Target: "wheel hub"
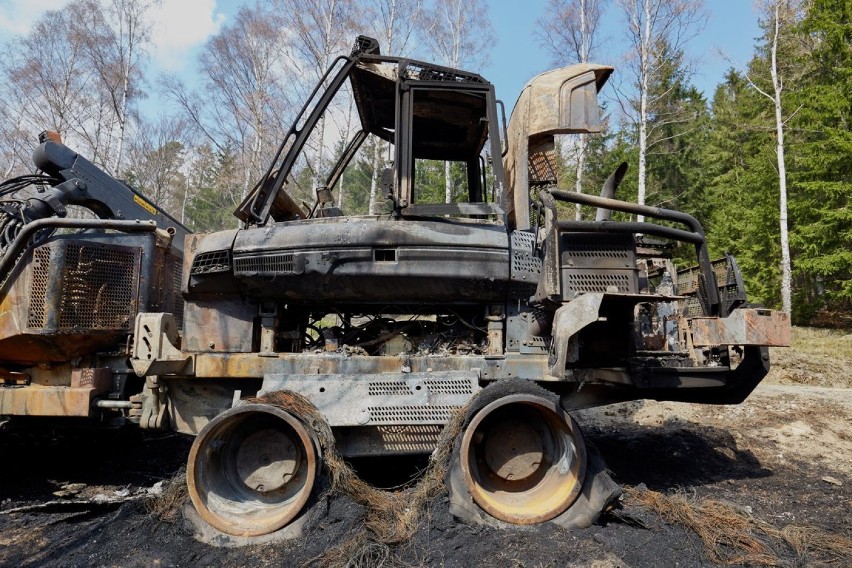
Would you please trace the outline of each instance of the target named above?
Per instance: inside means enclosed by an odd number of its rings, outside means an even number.
[[[187,471],[187,486],[190,499],[203,520],[220,531],[236,536],[258,536],[271,533],[284,527],[296,518],[309,499],[319,467],[320,456],[312,432],[295,416],[277,407],[263,404],[245,404],[224,412],[209,422],[199,433],[190,450]]]
[[[288,435],[278,430],[268,429],[250,434],[243,442],[237,452],[237,473],[240,479],[248,488],[261,493],[267,493],[275,491],[281,488],[292,479],[300,465],[301,459],[295,445]]]
[[[541,466],[544,458],[543,452],[544,448],[541,434],[528,423],[517,419],[511,419],[498,423],[488,430],[484,437],[483,450],[484,459],[490,470],[499,478],[508,482],[526,480],[535,474]]]
[[[514,524],[534,524],[552,519],[564,512],[577,498],[581,491],[586,469],[586,453],[581,433],[571,417],[555,402],[542,396],[518,393],[493,401],[480,410],[469,423],[462,437],[460,452],[461,472],[469,493],[478,506],[497,519]]]

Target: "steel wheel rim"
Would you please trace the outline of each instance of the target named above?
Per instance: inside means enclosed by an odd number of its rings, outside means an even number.
[[[566,510],[579,496],[586,471],[586,451],[579,428],[570,416],[554,402],[539,396],[523,394],[515,394],[494,401],[478,412],[465,430],[460,451],[462,473],[468,490],[477,505],[497,519],[514,524],[535,524],[553,519]]]
[[[203,520],[221,532],[236,536],[258,536],[271,533],[284,527],[297,517],[308,500],[316,478],[319,458],[313,438],[304,424],[288,412],[270,405],[250,404],[230,409],[216,417],[204,427],[193,442],[188,459],[187,483],[190,499]]]

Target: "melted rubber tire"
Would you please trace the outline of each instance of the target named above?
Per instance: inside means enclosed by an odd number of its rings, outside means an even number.
[[[607,472],[605,464],[597,449],[586,441],[586,452],[587,468],[581,490],[575,501],[563,512],[549,521],[564,528],[573,529],[587,528],[596,522],[604,511],[608,509],[622,494],[621,486],[615,483]],[[496,519],[479,507],[468,492],[461,467],[461,445],[463,432],[458,434],[454,443],[452,456],[445,479],[450,499],[450,512],[457,518],[470,524],[480,524],[500,528],[520,528],[524,526],[512,524]],[[558,396],[529,381],[511,380],[493,384],[485,389],[472,401],[465,420],[465,427],[477,412],[498,398],[519,393],[532,394],[559,401]]]

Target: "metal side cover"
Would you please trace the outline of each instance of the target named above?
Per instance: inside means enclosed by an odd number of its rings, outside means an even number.
[[[266,375],[259,395],[282,390],[292,391],[307,397],[323,414],[331,427],[378,425],[446,424],[454,410],[463,406],[479,391],[479,370],[414,373],[388,373],[364,375],[327,374],[305,375]]]

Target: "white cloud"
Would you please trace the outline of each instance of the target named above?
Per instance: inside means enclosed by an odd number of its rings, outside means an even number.
[[[5,35],[22,35],[27,33],[35,22],[46,10],[57,10],[68,4],[69,0],[0,0],[0,34]]]
[[[216,0],[162,0],[161,5],[153,8],[151,15],[152,20],[151,55],[155,62],[164,69],[172,71],[179,70],[184,67],[192,49],[200,45],[218,31],[225,19],[225,15],[216,10]]]

